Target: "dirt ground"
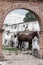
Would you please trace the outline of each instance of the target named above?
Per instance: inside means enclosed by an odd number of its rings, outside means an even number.
[[[43,65],[43,60],[42,59],[38,59],[29,54],[28,55],[28,51],[23,51],[13,52],[7,51],[3,51],[5,61],[0,61],[0,65]]]

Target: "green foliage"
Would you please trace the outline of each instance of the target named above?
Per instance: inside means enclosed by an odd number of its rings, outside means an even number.
[[[36,21],[37,19],[35,15],[31,12],[28,12],[28,14],[27,12],[23,21],[26,22]]]

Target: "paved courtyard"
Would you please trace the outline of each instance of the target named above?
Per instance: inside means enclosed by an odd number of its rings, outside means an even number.
[[[0,65],[43,65],[43,60],[39,59],[36,58],[31,55],[25,53],[29,52],[28,51],[24,51],[14,52],[4,51],[3,53],[4,55],[4,59],[5,57],[6,61],[0,61]]]

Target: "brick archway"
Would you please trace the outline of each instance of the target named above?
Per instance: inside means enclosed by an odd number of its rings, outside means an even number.
[[[36,2],[35,4],[34,2],[22,2],[22,1],[20,2],[11,3],[11,2],[4,2],[2,1],[0,2],[0,57],[2,55],[1,53],[2,53],[2,33],[3,31],[2,31],[2,28],[5,18],[7,16],[8,13],[16,9],[26,9],[26,10],[29,10],[32,12],[36,15],[40,26],[40,30],[42,31],[40,32],[40,52],[42,52],[40,53],[42,58],[43,53],[43,43],[42,42],[43,42],[43,14],[42,14],[43,13],[42,8],[40,7],[40,5],[43,6],[41,3],[38,3]],[[40,4],[40,5],[39,4]],[[1,6],[2,5],[2,6]]]
[[[27,2],[23,3],[22,0],[19,4],[19,2],[13,4],[9,3],[12,5],[8,5],[8,8],[4,11],[2,16],[3,16],[2,20],[1,27],[3,26],[3,21],[4,23],[5,18],[7,15],[8,14],[12,11],[15,10],[19,9],[23,9],[33,12],[36,16],[38,20],[40,27],[41,32],[42,30],[42,25],[43,27],[42,22],[42,18],[40,17],[42,17],[40,9],[35,5],[33,4],[35,3]],[[40,13],[40,14],[39,15],[39,13]]]

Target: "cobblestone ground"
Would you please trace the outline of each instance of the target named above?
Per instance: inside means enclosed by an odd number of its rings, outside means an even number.
[[[6,60],[7,61],[0,61],[0,65],[43,65],[43,60],[42,59],[38,59],[32,56],[32,55],[27,54],[26,55],[27,51],[17,52],[11,52],[5,51],[4,53],[3,51],[4,57]]]

